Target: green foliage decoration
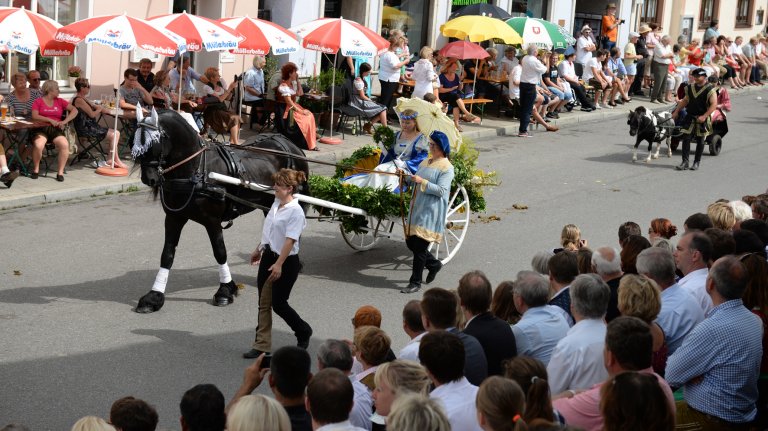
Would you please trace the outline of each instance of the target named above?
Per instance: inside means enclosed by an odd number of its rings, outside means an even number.
[[[332,85],[342,85],[345,80],[345,75],[342,70],[331,68],[322,70],[317,76],[309,77],[307,80],[307,84],[310,88],[324,94]],[[335,73],[335,81],[334,78],[334,71]]]

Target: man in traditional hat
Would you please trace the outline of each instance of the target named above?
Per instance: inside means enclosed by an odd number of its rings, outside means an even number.
[[[601,31],[600,38],[602,48],[609,50],[613,48],[616,45],[618,33],[618,26],[624,23],[625,21],[616,17],[616,10],[617,8],[615,3],[607,3],[605,14],[602,17]]]
[[[681,127],[683,145],[682,146],[682,163],[675,168],[679,170],[698,170],[706,138],[713,131],[710,116],[717,106],[717,95],[715,89],[707,81],[707,74],[704,68],[697,68],[691,71],[691,75],[694,79],[694,84],[686,87],[685,96],[677,105],[672,114],[672,118],[676,119],[679,113],[683,108],[687,108],[687,114]],[[690,144],[692,139],[696,139],[695,157],[693,165],[689,167]]]
[[[651,30],[649,26],[644,24],[639,27],[638,32],[640,36],[635,43],[635,54],[643,57],[639,59],[638,58],[635,78],[631,85],[629,93],[638,96],[643,96],[641,88],[645,67],[646,66],[645,62],[649,55],[648,50],[646,46],[645,37]]]

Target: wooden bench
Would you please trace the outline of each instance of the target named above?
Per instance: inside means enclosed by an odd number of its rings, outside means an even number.
[[[469,106],[470,114],[473,105],[478,105],[478,111],[480,114],[481,124],[482,122],[483,116],[486,104],[495,102],[493,100],[484,98],[471,98],[467,99],[462,99],[465,106]]]

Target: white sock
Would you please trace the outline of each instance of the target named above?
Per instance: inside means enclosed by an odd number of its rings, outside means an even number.
[[[0,168],[0,175],[5,174],[11,171],[9,169],[7,166],[4,166]]]
[[[226,263],[219,265],[219,269],[220,283],[228,283],[233,280],[232,279],[229,268],[227,263]]]
[[[168,279],[169,269],[163,268],[161,267],[158,272],[154,283],[151,290],[159,292],[164,293]]]

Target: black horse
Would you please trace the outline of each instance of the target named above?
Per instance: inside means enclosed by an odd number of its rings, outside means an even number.
[[[207,178],[210,171],[266,185],[273,185],[272,174],[283,168],[305,171],[308,176],[308,165],[302,151],[280,134],[261,134],[254,141],[240,147],[204,142],[184,117],[172,110],[163,110],[158,114],[153,110],[151,117],[144,118],[139,114],[133,149],[134,158],[141,167],[141,181],[153,189],[155,197],[159,195],[165,214],[165,240],[158,275],[152,290],[140,299],[135,311],[141,313],[151,313],[163,307],[165,285],[183,227],[190,220],[201,224],[207,231],[220,272],[220,286],[213,299],[214,306],[226,306],[233,302],[237,287],[229,274],[226,249],[222,229],[230,226],[233,219],[257,208],[267,211],[274,200],[274,196],[237,186],[218,184]],[[299,190],[308,193],[308,184],[303,184]],[[287,153],[294,156],[278,154]]]
[[[659,157],[659,152],[662,140],[666,142],[668,153],[668,157],[672,157],[672,150],[670,144],[671,132],[674,125],[670,112],[664,111],[657,113],[645,109],[645,107],[641,106],[632,111],[630,109],[627,119],[627,123],[630,127],[630,136],[636,136],[636,141],[633,150],[632,161],[637,161],[637,150],[641,142],[644,140],[648,142],[648,155],[645,161],[647,163]],[[654,142],[658,143],[657,144],[655,153],[651,150]]]

